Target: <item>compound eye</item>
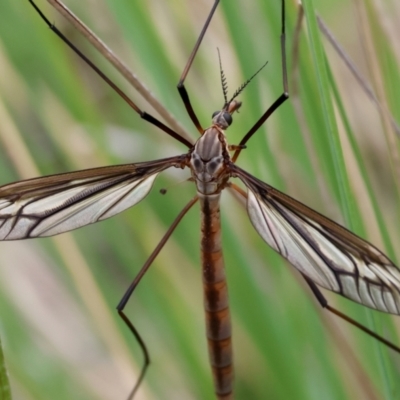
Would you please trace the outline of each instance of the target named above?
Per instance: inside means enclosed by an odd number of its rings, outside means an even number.
[[[223,117],[226,122],[229,125],[227,126],[231,125],[233,119],[232,118],[231,114],[228,112],[224,112]]]
[[[216,117],[220,112],[221,111],[217,111],[212,114],[212,118]]]

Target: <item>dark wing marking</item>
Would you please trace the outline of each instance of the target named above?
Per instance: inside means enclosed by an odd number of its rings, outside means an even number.
[[[142,163],[97,168],[31,179],[13,183],[0,187],[0,240],[13,240],[49,236],[72,230],[110,217],[138,203],[148,194],[158,173],[172,166],[182,166],[182,155],[170,158]]]
[[[395,314],[400,314],[400,271],[396,265],[374,246],[329,219],[254,177],[235,165],[232,168],[233,175],[239,177],[248,189],[247,208],[249,216],[254,227],[264,240],[302,273],[319,285],[364,305],[382,311]]]

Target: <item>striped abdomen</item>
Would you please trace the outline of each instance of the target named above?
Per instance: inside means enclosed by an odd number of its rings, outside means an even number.
[[[232,399],[233,371],[232,356],[231,327],[228,300],[227,285],[225,277],[224,264],[221,246],[221,232],[219,202],[220,195],[200,196],[201,210],[202,215],[201,220],[201,229],[202,233],[201,246],[202,267],[203,271],[204,303],[206,319],[206,326],[210,361],[212,366],[215,390],[218,399]]]

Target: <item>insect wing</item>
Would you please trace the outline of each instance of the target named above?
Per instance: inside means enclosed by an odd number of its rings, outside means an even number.
[[[251,222],[260,235],[269,245],[286,259],[303,274],[322,287],[338,293],[352,300],[374,309],[395,314],[400,314],[400,270],[384,255],[372,245],[336,223],[281,192],[255,178],[238,167],[234,165],[235,175],[239,177],[248,188],[247,209]]]
[[[31,179],[10,184],[0,187],[0,240],[13,240],[56,235],[68,231],[111,217],[138,203],[148,194],[158,173],[176,164],[178,157],[143,163],[98,168]]]

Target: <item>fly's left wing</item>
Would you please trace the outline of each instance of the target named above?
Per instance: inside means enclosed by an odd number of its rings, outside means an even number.
[[[182,156],[178,156],[170,158],[148,162],[97,168],[31,179],[13,183],[0,187],[0,240],[12,240],[51,236],[75,229],[113,216],[138,203],[148,194],[158,173],[172,166],[180,166],[182,162]]]
[[[257,179],[235,165],[232,168],[234,175],[240,178],[248,189],[247,210],[253,226],[265,241],[303,274],[322,287],[338,293],[354,301],[378,310],[400,315],[400,271],[393,262],[375,247],[336,223],[290,197]]]

